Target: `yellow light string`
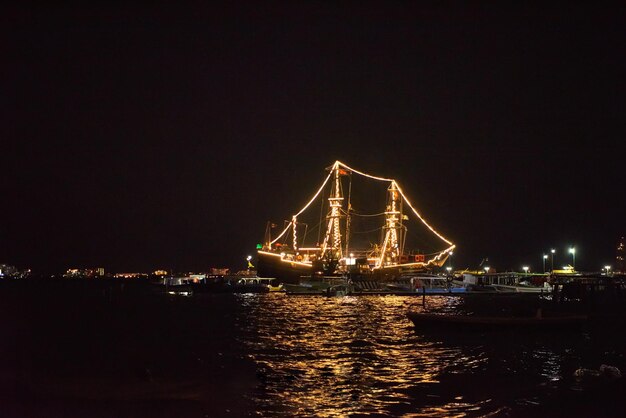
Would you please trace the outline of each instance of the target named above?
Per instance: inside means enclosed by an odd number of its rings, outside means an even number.
[[[426,262],[419,262],[399,264],[390,266],[378,266],[374,268],[386,269],[387,268],[394,268],[412,266],[427,266],[433,264],[437,261],[441,259],[443,255],[448,253],[452,251],[457,246],[453,245],[452,246],[438,253],[439,254]]]
[[[296,226],[297,222],[297,218],[295,215],[292,217],[293,231],[293,249],[296,250],[297,248],[297,230]]]
[[[322,246],[321,254],[324,255],[328,246],[328,239],[331,233],[333,224],[329,222],[325,236]]]
[[[393,181],[395,180],[391,179],[380,177],[373,176],[356,170],[343,163],[339,161],[338,161],[334,164],[338,164],[343,167],[362,176],[381,181]]]
[[[333,243],[334,247],[337,251],[338,257],[341,257],[341,235],[339,218],[340,216],[340,209],[342,204],[339,200],[334,200],[331,204],[333,207],[331,213],[333,225]],[[340,199],[341,191],[340,184],[341,186],[340,175],[338,168],[338,163],[335,163],[335,169],[338,171],[335,171],[335,194],[334,199]]]
[[[426,227],[438,237],[451,246],[451,247],[440,252],[439,255],[430,260],[429,260],[428,264],[437,260],[442,256],[455,248],[455,245],[444,237],[439,233],[431,226],[427,223],[425,219],[421,216],[413,206],[402,190],[397,182],[393,179],[375,176],[364,173],[354,169],[343,163],[339,161],[335,162],[348,170],[369,178],[381,181],[389,181],[395,184],[398,190],[404,199],[415,214]]]
[[[292,225],[290,222],[285,229],[281,232],[281,234],[270,243],[270,247],[272,245],[282,237],[289,229]]]
[[[331,171],[325,180],[316,193],[306,205],[297,213],[293,216],[298,216],[304,212],[313,202],[322,191],[328,181],[331,177],[332,173],[332,171]]]
[[[440,234],[432,227],[428,224],[425,220],[417,211],[412,205],[408,199],[405,195],[400,187],[396,181],[396,186],[398,190],[411,209],[412,209],[415,214],[427,228],[446,243],[450,245],[454,245],[452,243]]]
[[[381,267],[383,262],[383,259],[385,254],[389,236],[387,235],[389,234],[385,234],[385,236],[382,247],[380,252],[380,256],[376,264],[376,267]]]
[[[316,193],[312,198],[297,214],[293,215],[294,216],[298,216],[306,210],[313,202],[318,196],[324,188],[326,184],[330,178],[332,174],[332,170]],[[270,243],[270,246],[280,239],[288,230],[292,225],[292,223],[291,223],[287,225],[287,226],[281,233],[281,234]]]
[[[443,236],[432,227],[428,223],[413,206],[402,190],[398,183],[393,179],[375,176],[356,170],[344,163],[337,160],[333,165],[328,176],[315,194],[311,199],[294,217],[295,218],[307,209],[319,195],[326,185],[335,170],[340,166],[348,170],[356,173],[365,177],[380,181],[387,181],[395,183],[398,190],[413,212],[427,228],[443,241],[452,246],[438,253],[439,254],[426,263],[419,263],[403,264],[406,265],[426,265],[431,264],[440,259],[445,254],[453,250],[456,246],[450,241]],[[294,226],[294,236],[295,234],[295,225],[293,220],[281,233],[278,237],[273,240],[270,245],[275,243],[277,241],[288,231],[291,226]]]

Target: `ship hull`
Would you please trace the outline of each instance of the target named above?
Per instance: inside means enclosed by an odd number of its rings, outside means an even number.
[[[279,256],[264,252],[259,252],[257,256],[257,274],[261,277],[266,277],[275,278],[277,283],[307,286],[321,282],[326,284],[332,282],[332,279],[347,278],[356,281],[395,282],[399,280],[402,275],[408,273],[399,267],[391,268],[387,268],[365,273],[349,272],[345,274],[333,274],[330,272],[325,272],[303,263],[284,261]]]
[[[257,274],[262,277],[268,277],[275,278],[277,283],[290,284],[300,284],[303,279],[310,278],[312,274],[312,267],[299,263],[291,263],[283,261],[278,257],[259,252],[257,262]]]

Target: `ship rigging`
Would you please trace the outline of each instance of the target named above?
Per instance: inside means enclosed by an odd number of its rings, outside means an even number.
[[[372,175],[357,170],[337,160],[331,167],[327,168],[329,172],[324,181],[307,203],[287,221],[282,231],[275,238],[271,239],[271,231],[275,224],[268,223],[264,245],[258,251],[258,266],[260,273],[267,277],[277,277],[284,281],[317,274],[328,275],[343,275],[357,273],[371,277],[376,275],[395,276],[403,271],[414,270],[425,270],[442,265],[456,246],[432,227],[413,206],[396,180]],[[383,212],[374,214],[363,214],[353,208],[352,201],[352,181],[354,175],[386,185],[386,204]],[[444,248],[428,254],[415,254],[405,248],[408,229],[406,223],[411,213],[440,241],[444,243]],[[364,249],[353,244],[351,237],[357,231],[351,231],[355,217],[384,217],[378,229],[380,233],[379,240],[368,248]],[[318,200],[322,201],[318,231],[318,241],[313,245],[306,245],[308,223],[298,221]],[[344,180],[348,177],[348,193],[344,194]],[[298,235],[304,225],[304,236]],[[324,208],[326,208],[326,216],[322,219]],[[287,240],[291,241],[291,248],[286,244]]]

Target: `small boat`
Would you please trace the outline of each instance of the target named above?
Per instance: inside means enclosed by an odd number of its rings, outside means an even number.
[[[231,292],[236,293],[257,293],[278,292],[283,291],[283,285],[274,285],[274,278],[267,278],[255,276],[250,277],[243,277],[238,279],[236,283],[230,284]]]
[[[552,288],[547,280],[547,276],[543,275],[530,276],[512,272],[499,273],[473,272],[464,272],[462,283],[454,280],[455,284],[464,286],[468,291],[475,292],[509,292],[524,293],[547,294],[551,292]]]
[[[440,294],[457,293],[463,293],[467,290],[463,285],[459,285],[454,283],[446,277],[432,274],[420,274],[416,275],[402,276],[401,279],[407,280],[408,291],[412,293]]]
[[[276,286],[271,283],[267,285],[271,293],[272,292],[285,292],[285,288],[282,283]]]
[[[179,277],[172,276],[168,277],[163,277],[157,282],[152,282],[152,286],[156,292],[176,296],[192,296],[194,292],[192,287],[190,283],[186,281],[184,277]]]
[[[554,330],[577,328],[583,325],[588,319],[587,315],[556,313],[552,313],[548,315],[543,315],[540,308],[536,315],[531,317],[513,316],[476,316],[410,312],[406,315],[412,321],[416,328],[457,329],[473,330],[480,329],[504,330],[509,329],[540,330]]]

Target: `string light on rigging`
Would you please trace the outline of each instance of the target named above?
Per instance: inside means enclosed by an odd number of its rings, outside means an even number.
[[[292,227],[292,243],[295,256],[288,255],[283,252],[280,257],[281,261],[292,263],[297,255],[299,263],[310,266],[315,256],[316,251],[318,258],[353,264],[353,253],[348,257],[343,256],[343,245],[345,239],[345,253],[348,254],[351,216],[373,216],[384,215],[385,219],[382,229],[384,234],[381,245],[375,248],[374,262],[372,269],[387,269],[401,266],[410,267],[426,267],[440,264],[455,250],[455,245],[432,227],[413,206],[398,183],[394,179],[372,175],[355,169],[339,161],[335,161],[321,185],[310,199],[291,219],[281,233],[266,245],[270,252],[260,251],[258,253],[271,254],[272,245],[278,242]],[[345,211],[341,177],[353,173],[369,179],[389,184],[387,190],[388,201],[386,210],[382,214],[370,215],[357,214],[353,209],[349,198]],[[409,217],[402,211],[403,204],[407,205],[421,223],[449,247],[430,255],[428,260],[409,260],[404,254],[405,227],[402,221],[408,221]],[[326,226],[323,240],[314,247],[306,247],[305,259],[297,251],[299,247],[299,237],[297,232],[298,216],[306,211],[325,189],[331,181],[331,190],[327,199],[328,211],[326,218]],[[345,218],[346,234],[342,236],[341,225]],[[352,187],[352,180],[350,180],[350,191]]]

